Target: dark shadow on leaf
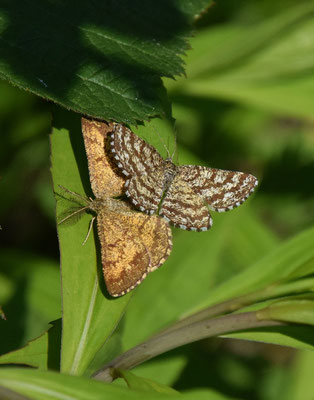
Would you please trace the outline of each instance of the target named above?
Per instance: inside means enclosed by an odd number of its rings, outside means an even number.
[[[14,76],[13,82],[76,111],[97,117],[117,119],[126,122],[132,122],[145,116],[158,114],[163,110],[162,99],[163,88],[160,77],[183,73],[182,61],[179,56],[188,48],[183,37],[188,35],[192,14],[205,7],[206,1],[199,2],[199,6],[186,6],[194,9],[183,12],[184,7],[173,0],[151,1],[110,1],[96,0],[79,4],[73,0],[65,2],[44,0],[40,2],[29,0],[22,3],[17,0],[11,0],[2,5],[5,29],[2,33],[0,52],[5,63],[3,77]],[[141,103],[139,108],[136,102]]]
[[[49,323],[53,326],[48,330],[48,358],[47,363],[48,369],[59,371],[60,370],[61,344],[62,321],[61,317],[60,319],[51,322]]]
[[[27,291],[27,275],[25,273],[18,277],[15,283],[15,291],[9,302],[5,304],[4,309],[6,316],[6,320],[0,319],[0,330],[1,334],[0,347],[0,354],[4,354],[23,346],[25,343],[25,336],[27,319],[26,310],[26,302],[25,298]]]
[[[287,195],[296,196],[301,200],[307,199],[314,196],[314,185],[309,182],[313,182],[314,170],[314,162],[309,160],[304,160],[304,151],[296,146],[287,145],[279,155],[271,160],[266,167],[264,173],[263,180],[261,187],[265,194],[275,194],[279,196]]]

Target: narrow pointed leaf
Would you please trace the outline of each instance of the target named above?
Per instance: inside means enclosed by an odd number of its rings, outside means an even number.
[[[88,230],[91,215],[86,214],[79,220],[72,224],[63,224],[58,226],[58,232],[61,256],[61,262],[63,315],[61,371],[73,374],[82,374],[111,334],[119,321],[129,300],[130,295],[115,299],[106,294],[102,273],[102,268],[99,258],[98,238],[92,233],[84,246],[82,245]],[[72,122],[73,114],[63,113],[62,121],[66,122],[66,116],[70,114],[70,119],[66,128],[60,129],[55,129],[51,136],[52,170],[55,192],[60,193],[59,184],[82,195],[91,194],[87,168],[87,164],[82,137],[79,117],[74,117]],[[57,197],[57,216],[69,208],[72,204]],[[59,124],[57,118],[54,123]]]
[[[0,370],[0,386],[10,389],[33,400],[98,400],[170,400],[177,397],[183,400],[228,400],[230,398],[210,390],[193,390],[188,393],[178,394],[163,394],[154,392],[150,393],[143,391],[132,390],[116,386],[85,378],[56,373],[48,371],[37,371],[29,369],[15,368],[4,368]]]
[[[53,326],[39,337],[29,341],[24,347],[0,356],[0,364],[15,364],[26,365],[37,368],[41,370],[53,369],[58,370],[60,366],[61,329],[61,321],[57,320],[52,323]]]
[[[150,379],[140,377],[127,370],[117,369],[112,373],[116,376],[123,378],[126,382],[129,388],[140,391],[155,392],[169,394],[177,394],[178,392],[170,387],[159,383]]]

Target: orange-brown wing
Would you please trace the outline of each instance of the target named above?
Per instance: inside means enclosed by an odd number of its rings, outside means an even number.
[[[111,199],[110,202],[110,207],[104,208],[98,210],[97,219],[98,233],[101,246],[102,261],[104,276],[108,292],[113,296],[120,296],[128,292],[137,286],[146,277],[148,273],[154,270],[163,264],[171,252],[172,244],[170,227],[166,221],[157,216],[150,216],[137,212],[131,211],[130,206],[123,202]]]
[[[166,260],[170,254],[172,249],[172,236],[171,229],[166,220],[158,216],[150,216],[140,213],[136,213],[133,217],[134,222],[131,227],[134,234],[139,237],[149,253],[150,259],[149,272],[153,271],[162,265]]]
[[[96,198],[102,198],[104,195],[109,196],[116,196],[122,193],[123,186],[125,181],[114,162],[112,160],[112,156],[107,141],[108,134],[112,132],[114,125],[98,121],[85,118],[81,119],[83,135],[87,157],[91,186],[94,194]]]
[[[125,294],[137,286],[147,275],[150,264],[150,256],[145,246],[139,237],[135,236],[130,227],[133,222],[133,218],[127,218],[122,214],[101,210],[97,216],[97,222],[98,232],[101,248],[101,255],[104,277],[107,289],[110,295],[117,297]]]

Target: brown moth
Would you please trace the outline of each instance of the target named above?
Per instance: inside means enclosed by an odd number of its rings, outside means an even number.
[[[168,223],[163,219],[157,216],[149,216],[134,210],[130,203],[114,198],[123,194],[123,188],[125,181],[124,177],[119,174],[117,168],[111,160],[111,154],[107,145],[107,136],[114,128],[115,124],[108,124],[99,121],[82,118],[82,129],[88,163],[91,187],[96,199],[88,199],[78,196],[87,205],[80,210],[90,209],[96,213],[97,228],[101,249],[101,257],[104,277],[107,289],[110,295],[116,297],[125,294],[137,286],[148,274],[162,265],[170,254],[172,247],[172,234]],[[75,196],[76,194],[66,190]]]

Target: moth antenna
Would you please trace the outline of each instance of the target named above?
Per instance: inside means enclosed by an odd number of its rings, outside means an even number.
[[[68,189],[61,185],[58,185],[61,189],[70,194],[80,199],[81,199],[85,204],[88,199],[85,197],[79,194]]]
[[[177,143],[177,130],[174,126],[174,149],[171,159],[173,159],[175,154],[176,154],[176,164],[178,164],[178,158]]]
[[[169,149],[166,144],[162,137],[159,133],[155,128],[153,128],[156,133],[159,137],[159,138],[165,149],[167,153],[168,158],[172,159],[170,154]]]
[[[75,215],[80,213],[90,208],[89,206],[84,206],[86,207],[83,207],[75,211],[69,215],[68,215],[60,221],[59,220],[58,225],[62,224],[62,223],[71,218]]]
[[[94,222],[96,218],[96,216],[93,216],[93,217],[90,222],[88,231],[86,236],[82,244],[84,246],[86,243],[90,235],[93,225]]]

